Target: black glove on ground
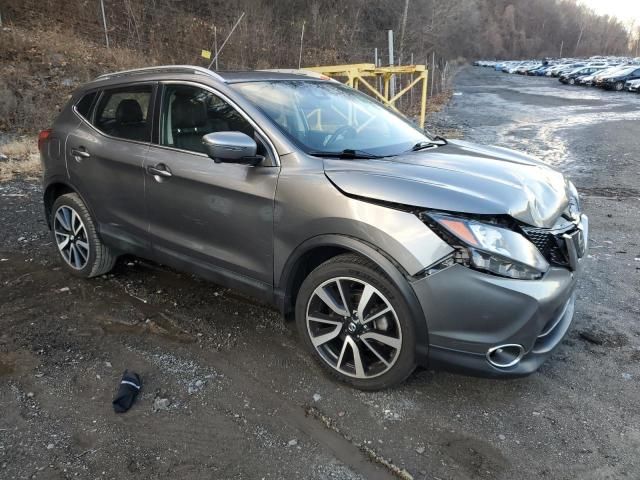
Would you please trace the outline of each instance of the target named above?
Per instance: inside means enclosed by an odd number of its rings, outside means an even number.
[[[125,370],[117,393],[113,401],[113,408],[116,413],[123,413],[129,410],[133,404],[142,386],[141,380],[138,374]]]

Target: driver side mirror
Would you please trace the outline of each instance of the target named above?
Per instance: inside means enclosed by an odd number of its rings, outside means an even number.
[[[257,150],[257,145],[254,139],[241,132],[235,131],[225,131],[223,132],[215,132],[207,134],[202,137],[202,141],[206,153],[217,163],[235,163],[255,166],[264,160],[264,157],[256,154]]]

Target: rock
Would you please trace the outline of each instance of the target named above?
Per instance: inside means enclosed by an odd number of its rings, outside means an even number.
[[[322,398],[320,394],[316,393],[313,396],[314,403],[315,402],[319,402],[321,399]]]
[[[154,400],[152,408],[153,412],[164,411],[168,410],[170,405],[171,405],[171,401],[167,398],[156,397]]]
[[[205,383],[201,380],[197,380],[195,383],[195,386],[199,388],[203,386],[204,384]]]
[[[29,392],[25,395],[29,398],[33,398],[34,397],[34,393],[33,392]]]
[[[49,443],[51,444],[48,444],[46,448],[49,450],[50,450],[54,448],[54,444],[53,443]]]
[[[626,380],[630,380],[632,379],[632,375],[628,373],[622,373],[622,378]]]
[[[346,414],[345,413],[344,411],[340,411],[339,413],[338,411],[338,416],[341,417],[342,417]]]
[[[64,287],[59,289],[59,292],[63,293],[71,291],[69,287]]]
[[[296,446],[298,443],[297,439],[293,439],[288,442],[288,446]]]
[[[107,361],[105,361],[105,366],[108,368],[112,368],[112,366],[111,362]]]
[[[425,451],[425,447],[421,446],[420,446],[415,449],[415,451],[419,454],[423,454]]]
[[[603,341],[601,337],[596,333],[591,331],[584,331],[584,330],[579,332],[580,337],[585,340],[591,343],[598,345],[602,345]]]
[[[502,434],[500,434],[499,433],[498,438],[503,441],[506,440],[506,436]]]
[[[540,414],[540,412],[534,411],[531,413],[535,416],[539,416]]]

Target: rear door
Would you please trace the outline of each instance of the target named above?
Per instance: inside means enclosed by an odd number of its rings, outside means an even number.
[[[141,83],[97,91],[91,110],[81,113],[75,108],[76,113],[82,120],[76,130],[68,136],[65,149],[68,169],[71,181],[87,204],[98,223],[101,236],[106,243],[131,253],[143,253],[149,249],[148,224],[146,217],[144,184],[146,177],[144,173],[143,164],[151,142],[154,98],[156,83]]]
[[[250,293],[267,292],[273,283],[273,232],[274,200],[278,176],[280,171],[275,150],[266,137],[246,114],[240,111],[222,94],[209,87],[191,83],[167,82],[161,86],[159,114],[159,141],[151,147],[146,160],[146,191],[152,248],[158,260],[182,268],[186,268],[236,288],[249,287]],[[258,153],[265,156],[265,160],[257,166],[215,162],[204,153],[201,136],[216,131],[240,131],[254,138],[258,144]]]

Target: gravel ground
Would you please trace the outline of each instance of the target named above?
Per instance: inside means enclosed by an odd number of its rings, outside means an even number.
[[[397,389],[367,394],[336,384],[323,375],[302,350],[291,325],[284,325],[275,311],[216,285],[135,258],[122,258],[111,275],[89,281],[72,278],[61,270],[42,218],[39,185],[18,179],[0,185],[0,478],[196,478],[371,479],[398,476],[420,479],[499,479],[522,478],[597,479],[640,478],[640,326],[637,321],[640,311],[640,198],[638,152],[640,148],[640,96],[563,86],[553,79],[511,76],[480,68],[467,68],[458,75],[451,105],[430,120],[435,129],[478,142],[495,143],[533,153],[570,175],[584,195],[584,207],[591,220],[591,248],[579,287],[576,318],[570,334],[540,371],[525,379],[502,381],[471,378],[441,372],[419,371]],[[142,393],[132,410],[122,416],[113,413],[110,403],[124,368],[136,370],[144,380]]]

